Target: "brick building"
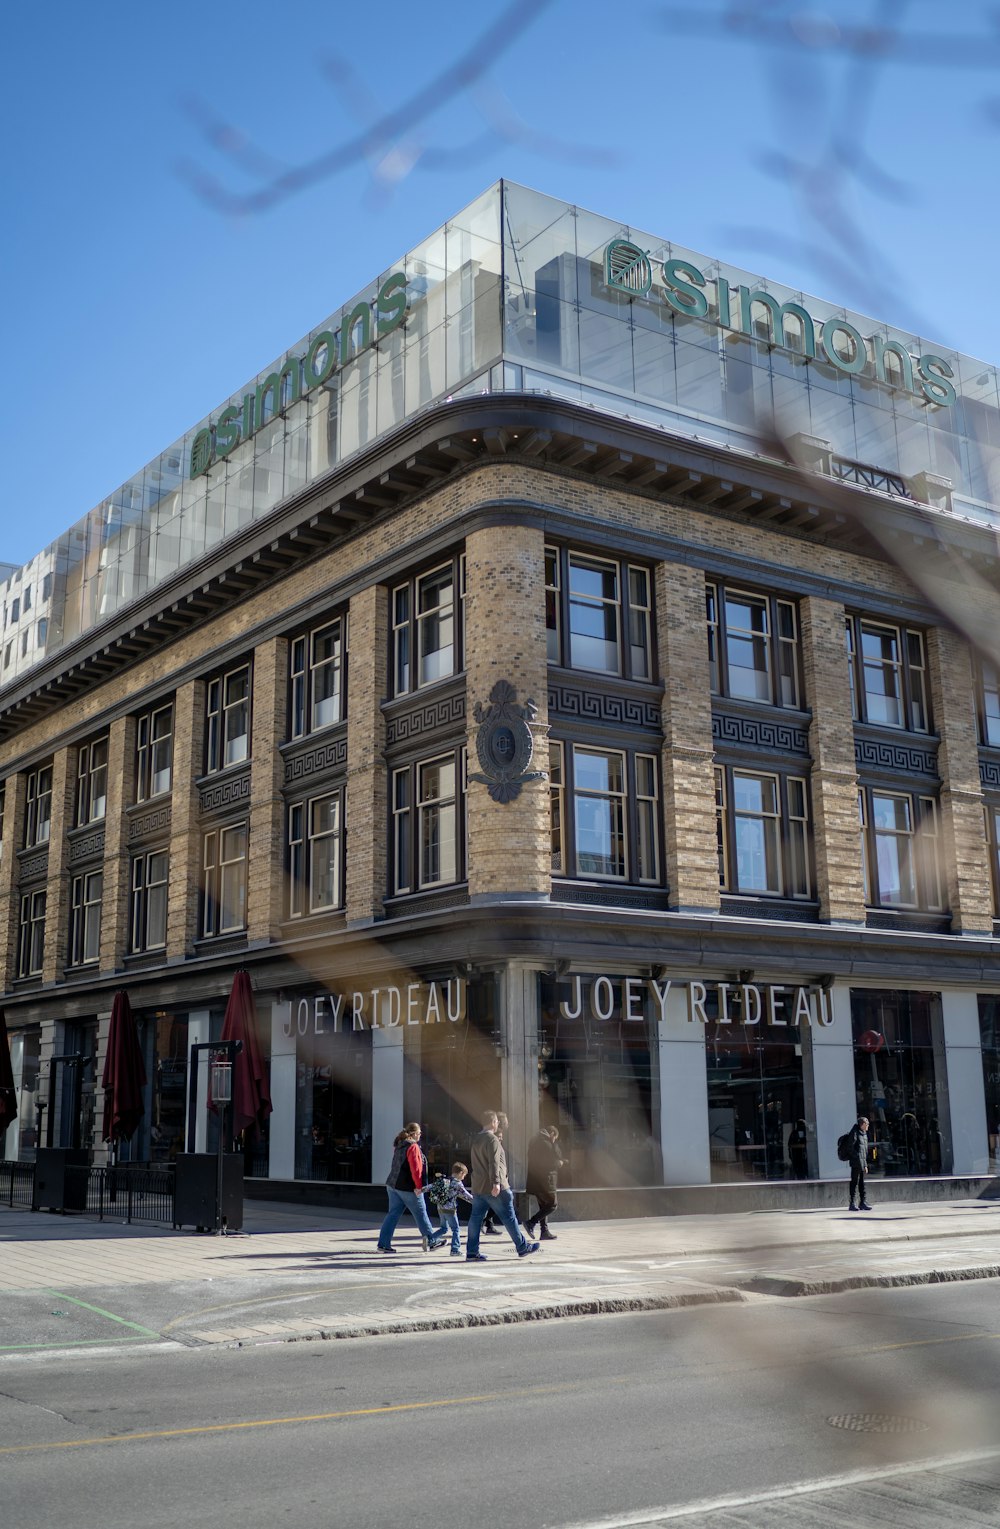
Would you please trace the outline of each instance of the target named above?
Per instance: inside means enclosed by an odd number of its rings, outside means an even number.
[[[399,1122],[420,1118],[433,1161],[450,1161],[486,1104],[507,1110],[514,1162],[539,1121],[560,1125],[569,1186],[590,1189],[838,1178],[835,1138],[862,1108],[874,1122],[880,1172],[921,1184],[996,1171],[1000,1084],[997,846],[1000,823],[1000,684],[997,647],[1000,396],[995,369],[508,183],[493,187],[5,582],[0,681],[0,972],[21,1111],[3,1155],[32,1156],[42,1099],[53,1142],[101,1151],[99,1084],[113,993],[124,986],[136,1011],[150,1082],[133,1156],[157,1161],[210,1142],[214,1125],[187,1087],[190,1046],[216,1038],[235,967],[250,970],[274,1107],[266,1138],[247,1149],[254,1178],[339,1185],[380,1183]]]

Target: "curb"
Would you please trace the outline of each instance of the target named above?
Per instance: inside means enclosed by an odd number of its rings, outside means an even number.
[[[1000,1263],[972,1268],[893,1274],[860,1275],[828,1280],[799,1279],[794,1277],[758,1276],[736,1287],[746,1293],[772,1296],[795,1297],[842,1293],[856,1290],[878,1288],[896,1288],[1000,1278]]]

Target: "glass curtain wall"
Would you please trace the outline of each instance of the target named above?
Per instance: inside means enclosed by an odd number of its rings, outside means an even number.
[[[942,1107],[945,1101],[944,1080],[938,1078],[935,1057],[935,1031],[940,1027],[940,997],[935,993],[885,990],[852,990],[851,998],[857,1112],[870,1120],[869,1138],[872,1148],[871,1172],[878,1175],[912,1177],[950,1172],[950,1152],[942,1125]]]

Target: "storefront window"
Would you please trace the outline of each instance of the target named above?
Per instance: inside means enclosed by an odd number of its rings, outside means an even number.
[[[623,1010],[623,983],[606,978],[557,979],[540,977],[540,1033],[538,1067],[540,1125],[558,1127],[560,1151],[566,1163],[559,1176],[563,1187],[614,1187],[661,1182],[660,1161],[653,1104],[656,1087],[650,1045],[650,1018],[642,1012],[628,1018]]]
[[[807,1177],[805,1142],[806,1135],[801,1046],[793,1036],[773,1036],[758,1026],[711,1020],[706,1027],[706,1046],[711,1182]]]
[[[456,1159],[469,1163],[470,1139],[480,1130],[480,1116],[486,1108],[502,1109],[499,1033],[494,978],[486,976],[464,984],[465,1006],[463,1017],[454,1023],[419,1027],[417,1045],[407,1049],[404,1091],[406,1119],[418,1120],[423,1126],[422,1143],[432,1173],[447,1172]]]
[[[989,1171],[994,1174],[1000,1173],[1000,998],[996,995],[979,995],[979,1019],[985,1094],[987,1137],[990,1163]]]
[[[34,1160],[38,1119],[37,1113],[40,1047],[40,1032],[37,1028],[11,1032],[10,1046],[17,1112],[17,1116],[6,1135],[0,1135],[0,1156],[20,1161]]]
[[[154,1163],[172,1162],[186,1150],[185,1133],[188,1081],[188,1016],[157,1012],[152,1017],[152,1068],[147,1064],[147,1073],[151,1078],[151,1097],[149,1109],[149,1159]]]
[[[873,1149],[871,1172],[888,1176],[912,1177],[950,1172],[950,1148],[943,1134],[934,1061],[934,1027],[938,1023],[939,997],[933,993],[881,990],[855,990],[851,995],[857,1111],[870,1120],[869,1137]]]
[[[371,1182],[372,1076],[371,1030],[331,1030],[299,1037],[296,1074],[296,1127],[295,1176],[302,1179],[347,1182]]]

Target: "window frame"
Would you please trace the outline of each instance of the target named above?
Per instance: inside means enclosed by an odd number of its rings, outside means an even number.
[[[797,600],[781,594],[764,592],[710,577],[706,581],[706,617],[711,694],[750,705],[766,705],[785,710],[802,710],[804,702],[801,632]],[[733,682],[734,671],[745,670],[759,676],[761,669],[731,663],[731,644],[747,640],[743,632],[750,633],[750,641],[762,644],[766,662],[766,696],[741,694]],[[747,602],[764,612],[765,628],[762,634],[754,634],[752,628],[730,628],[729,600]]]
[[[45,886],[25,889],[20,895],[17,962],[18,980],[40,977],[43,973],[47,891]]]
[[[714,766],[720,890],[726,896],[804,903],[816,901],[815,874],[811,853],[811,808],[808,777],[795,771],[759,769],[749,764],[718,764]],[[778,888],[740,885],[739,877],[740,859],[739,824],[743,820],[773,825],[773,851],[777,869]],[[740,779],[767,781],[773,789],[774,810],[757,813],[750,809],[738,809],[736,783]]]
[[[345,907],[344,826],[344,788],[338,787],[331,790],[322,791],[289,804],[286,817],[286,839],[289,886],[287,915],[290,920],[299,920],[316,915],[340,911]],[[333,844],[333,872],[334,894],[331,901],[319,903],[314,898],[316,877],[318,845]],[[321,833],[313,831],[314,809],[329,800],[336,803],[336,828]]]
[[[625,557],[615,557],[570,545],[551,543],[544,548],[545,614],[548,663],[580,673],[595,674],[641,683],[655,682],[654,571],[651,565]],[[614,575],[614,594],[588,592],[579,581],[574,585],[574,571]],[[614,648],[614,665],[583,663],[583,644],[597,642]],[[601,638],[584,630],[579,613],[600,611],[604,619],[605,635]],[[574,636],[582,646],[579,655],[574,653]]]
[[[72,878],[71,885],[69,932],[67,963],[72,968],[98,964],[100,959],[101,924],[103,896],[103,867],[82,872]],[[100,884],[95,898],[93,894],[93,884],[96,879]],[[97,944],[92,955],[86,953]]]
[[[569,739],[549,741],[549,780],[550,868],[553,879],[613,886],[663,887],[664,881],[664,859],[661,764],[657,750],[639,745],[602,745]],[[607,818],[612,840],[620,839],[620,870],[581,869],[581,805],[610,803]],[[578,784],[578,759],[582,757],[613,757],[618,763],[619,786],[603,789]],[[647,853],[652,855],[652,866],[645,863]],[[639,789],[652,781],[652,791]]]
[[[209,939],[245,932],[247,928],[249,852],[249,820],[239,819],[215,825],[203,832],[200,938]],[[231,907],[237,918],[237,922],[224,922]],[[235,835],[236,848],[241,852],[232,853]],[[235,885],[235,897],[231,896]]]
[[[206,682],[205,775],[215,774],[245,764],[251,757],[252,729],[253,666],[250,659],[219,672]],[[245,675],[245,694],[229,698],[229,685]],[[242,731],[235,731],[235,721],[241,710],[245,712],[245,726]],[[228,757],[232,747],[239,739],[243,740],[242,751],[234,758]]]
[[[389,829],[389,898],[439,891],[443,888],[462,885],[467,879],[467,764],[465,746],[457,746],[391,769],[389,785],[390,824]],[[441,819],[442,807],[453,822],[454,876],[446,878],[439,875],[432,879],[426,875],[427,859],[425,851],[427,825]],[[449,795],[433,796],[425,790],[425,779],[429,772],[442,766],[454,770],[454,788]]]
[[[174,718],[174,702],[170,701],[143,712],[136,718],[136,803],[142,803],[170,793],[172,788]],[[167,763],[157,770],[156,761],[162,745],[166,745]],[[157,719],[167,718],[166,733],[156,734]],[[164,773],[167,777],[167,785],[156,788],[156,778]]]
[[[80,746],[77,755],[77,767],[75,821],[76,827],[82,827],[105,819],[107,812],[107,794],[109,747],[109,735],[105,734],[100,737]]]
[[[845,612],[845,645],[848,659],[853,719],[859,723],[927,736],[933,733],[927,660],[926,633],[921,629],[866,616],[859,613]],[[888,665],[898,680],[897,702],[903,719],[897,723],[871,714],[879,702],[894,699],[884,691],[869,690],[865,679],[869,670],[879,669],[884,674]],[[864,637],[886,634],[895,639],[897,657],[865,659]],[[919,710],[923,714],[923,725],[913,721]]]
[[[130,896],[129,915],[129,950],[131,954],[143,954],[166,949],[169,914],[169,847],[161,845],[152,847],[132,856],[129,877]],[[163,908],[162,923],[162,939],[152,937],[150,932],[151,914],[154,898],[158,903],[161,896]],[[152,862],[161,855],[165,863],[163,878],[152,879],[150,873]]]
[[[980,742],[983,746],[1000,748],[1000,664],[995,664],[981,656],[976,665],[977,704]]]
[[[858,790],[858,803],[865,905],[872,910],[942,914],[948,912],[947,895],[943,868],[939,801],[933,796],[916,790],[909,792],[879,785],[861,784]],[[884,895],[879,870],[879,844],[887,845],[905,844],[915,896],[913,900],[892,899]],[[905,831],[876,825],[875,799],[906,803],[910,827]]]
[[[348,644],[348,619],[346,611],[298,634],[289,641],[289,740],[296,740],[312,735],[343,722],[346,715],[346,687]],[[318,673],[331,666],[336,676],[335,695],[335,715],[323,722],[316,721]],[[316,656],[317,641],[336,629],[336,654],[332,659],[318,660]]]
[[[39,766],[27,773],[24,839],[24,849],[48,844],[50,836],[53,776],[53,765],[50,760],[46,765]]]
[[[391,587],[389,592],[390,668],[393,697],[415,694],[463,673],[465,657],[466,555],[463,551],[423,569]],[[450,574],[451,604],[440,603],[421,609],[421,592],[431,586],[431,581],[446,571]],[[451,641],[436,647],[425,646],[427,632],[440,622],[445,610],[451,625]],[[445,652],[450,648],[451,658],[447,671],[423,676],[425,660],[433,655]]]

